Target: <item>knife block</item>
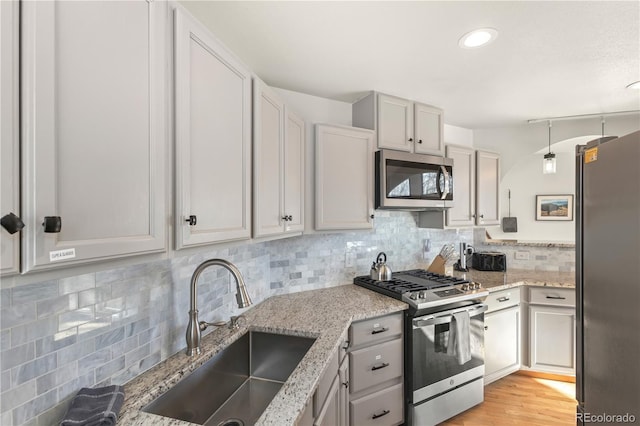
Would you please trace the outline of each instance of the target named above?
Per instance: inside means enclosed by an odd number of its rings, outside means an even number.
[[[438,255],[433,259],[433,260],[429,267],[426,269],[430,272],[436,273],[444,275],[445,273],[445,267],[446,261],[442,256]]]

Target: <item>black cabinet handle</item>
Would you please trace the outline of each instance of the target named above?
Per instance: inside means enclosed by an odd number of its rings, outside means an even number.
[[[382,363],[382,364],[374,366],[371,369],[371,371],[374,371],[388,367],[391,364],[387,363]]]
[[[505,302],[510,300],[510,298],[508,297],[501,297],[496,300],[499,302]]]
[[[423,143],[421,139],[417,141],[419,142],[417,143],[422,144]]]
[[[347,379],[347,381],[342,383],[342,385],[346,388],[350,387],[349,386],[349,382]]]
[[[374,414],[372,417],[372,419],[376,419],[384,416],[390,413],[390,411],[388,410],[383,410],[383,412],[379,414]]]
[[[4,216],[0,220],[0,225],[6,229],[10,233],[8,234],[13,234],[19,231],[24,228],[25,224],[19,217],[12,212],[11,212]]]
[[[292,215],[288,215],[287,218],[288,221],[292,221],[293,219]]]
[[[191,226],[195,226],[197,223],[197,217],[194,215],[190,215],[185,221]]]
[[[413,138],[409,138],[408,141],[411,142],[413,141]]]
[[[371,333],[373,335],[381,333],[388,331],[388,328],[384,327],[378,329],[374,329]]]
[[[45,233],[59,233],[61,230],[61,217],[57,216],[46,216],[45,215],[43,224]]]
[[[546,296],[547,299],[561,300],[565,300],[567,298],[560,296]]]
[[[488,326],[484,326],[484,329],[485,331],[488,330],[489,327]]]
[[[370,217],[372,219],[374,219],[375,215],[374,217],[374,214],[371,214]]]

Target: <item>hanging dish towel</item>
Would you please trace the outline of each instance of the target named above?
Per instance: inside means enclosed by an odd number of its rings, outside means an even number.
[[[456,357],[459,364],[462,365],[471,360],[470,337],[470,319],[468,311],[453,313],[449,333],[449,338],[447,350],[448,355]]]
[[[71,402],[70,407],[59,426],[112,426],[116,424],[119,412],[124,402],[124,387],[117,385],[113,385],[99,388],[82,388],[76,395]]]

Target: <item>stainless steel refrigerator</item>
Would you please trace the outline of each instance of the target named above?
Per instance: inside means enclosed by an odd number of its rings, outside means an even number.
[[[576,226],[577,358],[576,384],[577,412],[577,424],[618,424],[623,423],[640,424],[640,131],[618,138],[604,138],[576,148]]]

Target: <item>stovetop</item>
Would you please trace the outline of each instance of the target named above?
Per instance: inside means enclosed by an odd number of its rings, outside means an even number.
[[[476,299],[480,301],[488,296],[488,291],[482,287],[480,283],[472,282],[466,279],[438,274],[419,269],[415,269],[393,273],[391,281],[379,281],[372,279],[368,276],[361,276],[354,278],[354,284],[364,287],[368,289],[408,303],[413,308],[417,310],[439,307]]]

